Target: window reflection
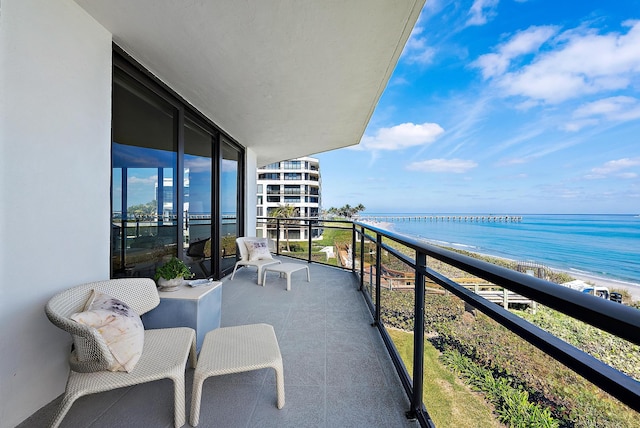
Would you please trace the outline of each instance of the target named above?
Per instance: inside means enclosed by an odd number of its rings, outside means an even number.
[[[212,273],[211,248],[212,224],[212,159],[214,136],[192,121],[186,120],[185,125],[184,139],[185,143],[183,191],[184,195],[184,206],[183,245],[186,251],[186,261],[191,264],[191,270],[199,277],[209,277]]]
[[[177,222],[175,184],[176,146],[172,130],[176,112],[174,108],[126,76],[116,73],[114,77],[113,98],[113,134],[112,155],[113,170],[112,189],[112,276],[139,276],[152,277],[158,264],[166,257],[177,254]]]
[[[221,271],[224,272],[232,269],[235,263],[235,256],[236,250],[235,239],[240,235],[238,203],[240,196],[239,191],[240,173],[239,168],[240,154],[238,150],[229,143],[223,140],[221,146],[222,156],[222,160],[220,184],[221,211],[220,258]]]
[[[112,189],[111,238],[112,277],[130,276],[153,277],[158,266],[174,256],[184,260],[198,277],[211,277],[218,278],[231,270],[235,262],[235,240],[241,229],[239,218],[243,209],[241,200],[244,153],[239,145],[223,136],[217,127],[166,90],[162,84],[139,73],[116,54],[114,58],[112,103]]]

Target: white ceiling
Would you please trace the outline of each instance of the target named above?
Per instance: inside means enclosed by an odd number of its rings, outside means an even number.
[[[260,166],[273,162],[326,151],[358,143],[420,13],[425,0],[76,0],[87,12],[112,33],[113,41],[239,142],[255,151]]]

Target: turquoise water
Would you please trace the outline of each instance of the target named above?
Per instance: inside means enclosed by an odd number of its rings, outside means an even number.
[[[610,279],[640,284],[640,217],[636,215],[560,215],[518,214],[523,219],[519,222],[400,221],[390,221],[382,226],[395,232],[413,236],[435,244],[522,261],[533,261],[553,268]],[[386,215],[378,213],[364,213],[363,215]],[[430,215],[426,214],[405,214],[409,216]],[[443,214],[461,216],[471,214]],[[403,214],[386,214],[398,216]]]

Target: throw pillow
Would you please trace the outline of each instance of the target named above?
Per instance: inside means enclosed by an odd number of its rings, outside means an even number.
[[[267,259],[272,259],[272,256],[269,250],[268,244],[265,238],[260,240],[250,241],[245,241],[246,246],[249,254],[249,260],[252,261]]]
[[[144,327],[138,314],[125,303],[108,295],[93,289],[83,312],[73,314],[70,318],[77,322],[96,328],[107,344],[114,358],[114,362],[109,369],[113,371],[122,371],[131,372],[140,358],[144,344]]]

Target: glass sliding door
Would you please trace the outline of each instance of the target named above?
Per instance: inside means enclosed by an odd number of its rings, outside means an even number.
[[[192,120],[185,119],[184,132],[184,174],[183,181],[184,203],[184,212],[183,243],[186,253],[185,261],[191,265],[191,270],[198,277],[203,278],[212,275],[212,263],[211,259],[212,247],[211,237],[214,236],[212,229],[213,222],[212,211],[212,169],[213,149],[215,141],[215,136]]]
[[[235,263],[235,238],[242,233],[244,152],[241,146],[164,84],[145,72],[141,66],[115,48],[113,63],[112,116],[111,277],[137,276],[153,278],[158,267],[174,256],[187,263],[197,278],[211,277],[218,279],[230,272]]]
[[[242,196],[241,192],[242,186],[241,178],[243,174],[241,167],[242,163],[241,151],[232,144],[224,139],[221,140],[221,150],[220,193],[220,212],[221,222],[220,245],[220,251],[219,255],[221,276],[233,269],[236,259],[236,250],[235,239],[243,234],[241,229],[242,219],[241,204]]]
[[[177,109],[123,73],[114,71],[112,115],[113,136],[112,155],[112,275],[153,277],[157,265],[169,256],[177,255],[178,246],[176,182],[177,142],[174,131],[177,114]]]

